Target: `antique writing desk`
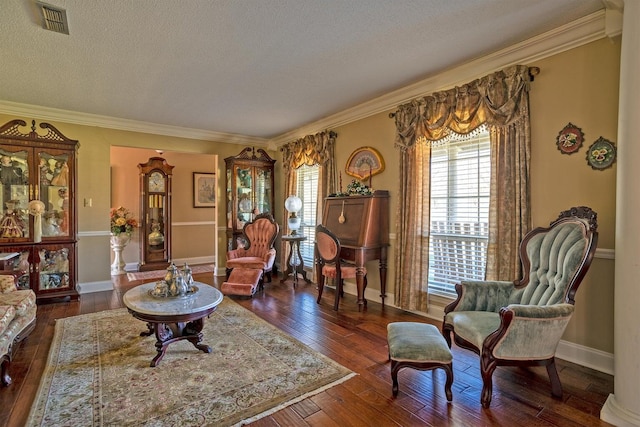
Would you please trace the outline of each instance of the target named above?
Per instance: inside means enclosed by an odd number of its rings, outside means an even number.
[[[389,244],[389,192],[384,190],[376,190],[373,195],[361,196],[327,197],[325,201],[322,223],[339,238],[341,246],[341,258],[356,264],[358,302],[359,306],[366,305],[364,294],[365,289],[364,280],[364,266],[367,261],[379,259],[379,268],[381,292],[380,296],[383,304],[386,293],[387,251]]]

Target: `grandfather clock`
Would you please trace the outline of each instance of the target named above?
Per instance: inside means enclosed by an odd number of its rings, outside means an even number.
[[[172,171],[174,167],[167,164],[165,159],[158,157],[151,157],[148,162],[139,164],[140,176],[141,202],[140,247],[140,271],[156,270],[168,268],[171,257],[171,193]]]

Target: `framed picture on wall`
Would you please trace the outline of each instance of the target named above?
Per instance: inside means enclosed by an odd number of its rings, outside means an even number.
[[[216,199],[216,173],[193,172],[193,208],[211,208],[215,207]]]
[[[361,147],[354,151],[349,158],[345,170],[347,174],[355,178],[362,180],[368,179],[372,176],[381,173],[385,169],[384,161],[380,153],[372,147]]]

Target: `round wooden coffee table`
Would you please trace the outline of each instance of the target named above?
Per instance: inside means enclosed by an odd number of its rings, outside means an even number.
[[[185,297],[175,297],[161,298],[150,295],[150,291],[155,288],[155,283],[146,283],[131,289],[124,294],[123,303],[134,317],[147,323],[148,330],[140,333],[141,336],[149,336],[155,333],[157,354],[150,363],[150,367],[155,367],[162,359],[169,344],[181,340],[188,340],[198,349],[206,353],[211,353],[211,347],[202,343],[204,319],[214,311],[223,299],[223,294],[217,289],[204,283],[194,282],[193,285],[198,287],[198,292]]]

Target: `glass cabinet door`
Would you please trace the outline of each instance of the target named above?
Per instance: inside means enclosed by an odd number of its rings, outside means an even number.
[[[253,179],[251,167],[244,167],[240,166],[235,168],[236,173],[235,177],[237,197],[237,208],[236,229],[242,229],[245,223],[252,221],[254,204],[253,198],[252,179]]]
[[[28,239],[30,236],[28,209],[28,204],[30,199],[29,188],[30,151],[24,150],[10,151],[10,147],[2,147],[0,150],[0,181],[1,185],[0,198],[0,204],[3,214],[0,223],[0,239]]]
[[[71,286],[70,281],[70,273],[69,258],[70,248],[57,245],[49,247],[42,247],[38,249],[38,258],[39,290],[51,290],[67,288]]]
[[[44,152],[37,153],[38,169],[37,167],[39,194],[37,198],[44,203],[45,211],[42,216],[42,237],[69,236],[70,213],[69,204],[69,167],[70,157],[69,153],[55,154]]]
[[[232,178],[232,172],[229,168],[226,171],[226,204],[227,212],[226,210],[227,222],[227,228],[232,229],[234,224],[233,211],[233,206],[232,202],[233,198]]]
[[[265,168],[256,168],[255,202],[255,206],[257,210],[257,213],[267,213],[272,212],[271,199],[272,201],[272,173],[271,169]]]
[[[166,202],[166,198],[164,194],[149,193],[148,198],[148,205],[147,210],[148,218],[147,222],[149,227],[147,238],[150,252],[159,251],[164,252],[165,244],[164,246],[165,240],[164,236],[165,230],[165,218],[164,211]],[[164,259],[164,253],[161,253],[159,259]]]

